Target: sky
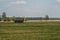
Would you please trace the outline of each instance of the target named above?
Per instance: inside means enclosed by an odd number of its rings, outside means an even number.
[[[50,17],[59,17],[60,19],[60,0],[0,0],[0,14],[1,16],[3,12],[6,12],[6,15],[9,16],[15,16],[19,17],[21,16],[24,17],[22,16],[31,17],[45,17],[43,16],[48,15]]]

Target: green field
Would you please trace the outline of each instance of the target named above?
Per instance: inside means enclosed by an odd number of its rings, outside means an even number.
[[[0,40],[60,40],[60,22],[27,22],[25,23],[0,23]]]

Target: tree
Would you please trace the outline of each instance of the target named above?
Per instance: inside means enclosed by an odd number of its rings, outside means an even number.
[[[12,18],[13,22],[16,18],[14,15]]]
[[[0,16],[0,22],[2,19],[0,14]]]
[[[40,17],[40,20],[42,20],[42,17]]]
[[[45,17],[46,20],[49,20],[49,16],[47,14]]]
[[[2,18],[5,22],[6,20],[6,13],[4,11],[2,14]]]
[[[2,18],[6,18],[6,13],[4,12],[3,11]]]
[[[28,20],[27,19],[25,15],[24,18],[24,22]]]
[[[6,18],[7,21],[11,21],[11,18],[9,17]]]

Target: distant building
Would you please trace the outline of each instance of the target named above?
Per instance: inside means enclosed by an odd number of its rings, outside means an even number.
[[[16,23],[23,23],[24,22],[24,18],[18,17],[13,21]]]

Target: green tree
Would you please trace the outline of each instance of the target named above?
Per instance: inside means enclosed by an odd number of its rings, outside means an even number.
[[[9,17],[6,18],[7,21],[11,21],[11,18]]]
[[[40,20],[42,20],[42,17],[40,17]]]
[[[16,18],[14,15],[12,18],[13,22]]]
[[[2,19],[0,14],[0,16],[0,22]]]
[[[48,20],[49,20],[49,16],[47,15],[45,15],[45,19]]]
[[[2,18],[6,18],[6,13],[4,12],[3,11]]]
[[[6,13],[4,11],[2,14],[2,18],[5,22],[6,20]]]

